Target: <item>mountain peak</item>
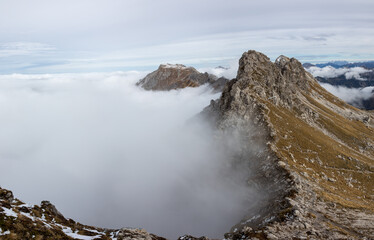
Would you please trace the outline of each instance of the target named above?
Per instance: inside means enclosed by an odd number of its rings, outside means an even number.
[[[239,62],[237,77],[226,84],[220,99],[211,103],[202,114],[224,133],[232,131],[235,136],[241,136],[240,148],[244,152],[233,157],[234,161],[248,163],[256,174],[247,181],[263,189],[269,189],[270,197],[264,201],[260,211],[245,218],[232,228],[233,233],[227,234],[226,239],[252,238],[287,239],[292,237],[306,239],[315,233],[317,239],[362,239],[373,236],[374,208],[372,184],[374,145],[373,115],[350,106],[328,92],[306,71],[297,59],[280,56],[274,63],[264,54],[251,50],[244,53]],[[245,151],[254,151],[249,157]]]
[[[267,56],[253,50],[244,53],[239,61],[239,67],[237,77],[238,84],[245,88],[249,85],[253,87],[255,94],[264,99],[272,99],[275,104],[280,104],[284,106],[291,107],[293,104],[295,97],[296,99],[301,92],[308,92],[310,82],[315,82],[314,78],[307,72],[305,70],[300,62],[294,58],[289,58],[282,55],[273,63]]]
[[[161,64],[158,69],[149,74],[138,82],[137,85],[147,90],[165,91],[166,90],[178,89],[188,87],[196,87],[200,86],[204,84],[208,84],[217,92],[222,91],[223,88],[228,79],[224,78],[218,78],[212,74],[205,73],[201,73],[192,67],[188,67],[182,64]]]
[[[287,57],[283,55],[281,55],[276,59],[275,63],[282,66],[283,65],[287,64],[286,63],[290,61],[290,58]]]

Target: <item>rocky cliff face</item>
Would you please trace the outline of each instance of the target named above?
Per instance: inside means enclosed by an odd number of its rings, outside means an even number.
[[[250,177],[248,184],[255,184],[269,194],[273,193],[263,204],[259,211],[253,213],[236,225],[226,237],[232,239],[292,239],[368,239],[374,237],[374,197],[373,193],[374,155],[374,134],[372,114],[353,108],[325,91],[311,75],[305,71],[297,60],[281,56],[273,63],[264,55],[255,51],[247,51],[240,60],[237,77],[226,85],[221,97],[204,110],[203,115],[214,122],[215,126],[223,131],[239,131],[243,137],[241,142],[243,153],[237,161],[246,161],[258,172],[258,176]],[[262,141],[267,147],[265,151],[261,150],[253,157],[245,154],[246,149],[250,148],[254,141]]]
[[[223,88],[228,79],[222,77],[218,78],[211,74],[198,72],[195,68],[191,67],[187,67],[181,64],[161,64],[157,70],[149,74],[138,82],[137,85],[142,87],[147,90],[169,90],[182,88],[189,87],[196,87],[200,86],[204,84],[209,84],[216,92],[220,92]]]

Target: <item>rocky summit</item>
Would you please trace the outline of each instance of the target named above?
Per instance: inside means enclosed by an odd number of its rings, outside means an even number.
[[[374,239],[374,128],[373,113],[354,108],[326,91],[318,83],[303,67],[297,59],[281,56],[274,62],[261,53],[252,50],[244,53],[240,60],[237,77],[225,84],[221,97],[212,101],[199,116],[207,120],[218,133],[216,137],[223,137],[234,133],[240,140],[237,147],[241,151],[226,161],[248,165],[252,172],[245,181],[251,186],[256,188],[263,196],[254,209],[242,209],[246,216],[226,232],[225,239]],[[51,203],[45,201],[39,206],[30,206],[13,197],[12,192],[0,188],[0,239],[163,239],[140,229],[123,229],[113,230],[86,226],[69,219],[65,219]],[[210,79],[209,75],[196,73],[194,69],[179,65],[175,66],[161,65],[159,69],[141,80],[138,84],[146,89],[165,90],[204,84],[200,77],[205,76]],[[179,239],[207,239],[186,235]]]
[[[237,157],[237,161],[249,162],[258,174],[248,179],[248,183],[270,194],[259,210],[253,212],[232,228],[230,233],[226,234],[226,239],[374,239],[374,194],[373,189],[374,179],[374,141],[373,114],[352,107],[324,90],[296,59],[280,56],[273,64],[265,54],[254,51],[247,51],[240,59],[237,78],[226,84],[220,99],[211,102],[210,106],[205,109],[202,115],[223,131],[238,131],[242,136],[241,145],[243,153]],[[245,152],[257,141],[262,141],[267,146],[265,151],[260,148],[257,153],[250,156]]]
[[[138,82],[137,85],[147,90],[157,90],[161,91],[184,88],[187,87],[197,87],[205,84],[209,84],[213,88],[215,92],[220,92],[223,88],[228,79],[222,77],[218,78],[214,75],[206,73],[201,73],[192,67],[187,67],[181,64],[161,64],[157,70],[149,74]]]

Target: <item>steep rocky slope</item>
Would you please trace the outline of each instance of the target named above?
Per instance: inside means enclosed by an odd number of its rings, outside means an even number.
[[[219,78],[211,74],[198,72],[195,68],[191,67],[187,67],[181,64],[161,64],[157,70],[149,74],[138,82],[137,85],[142,87],[147,90],[169,90],[182,88],[189,87],[196,87],[200,86],[204,84],[209,84],[216,92],[220,92],[223,88],[228,79],[223,77]]]
[[[374,238],[374,194],[373,190],[374,180],[374,140],[373,117],[370,113],[353,108],[324,90],[318,83],[302,66],[297,60],[281,56],[273,63],[263,54],[253,51],[245,52],[240,60],[237,78],[227,84],[220,99],[212,102],[203,114],[215,123],[216,127],[224,131],[237,131],[241,132],[243,153],[237,161],[246,161],[256,169],[259,175],[249,178],[249,184],[257,184],[259,188],[272,192],[274,196],[268,199],[258,213],[252,214],[234,227],[232,233],[227,234],[226,238],[237,239],[256,237],[262,239],[364,239]],[[246,156],[245,152],[255,141],[264,141],[268,148],[268,153],[258,152],[259,158]]]
[[[24,203],[18,199],[14,197],[12,192],[8,190],[0,188],[0,239],[18,239],[22,240],[29,239],[34,239],[39,240],[48,239],[52,240],[57,239],[83,239],[87,240],[94,239],[98,239],[102,240],[113,239],[120,240],[133,238],[147,240],[165,240],[165,239],[149,233],[142,229],[133,229],[129,228],[117,229],[107,229],[89,226],[78,223],[71,219],[67,219],[58,211],[54,205],[47,201],[43,201],[40,206],[36,205],[32,206]]]
[[[323,68],[323,67],[330,66],[336,68],[347,68],[358,67],[362,67],[368,69],[373,69],[374,67],[374,61],[358,62],[354,62],[350,63],[347,61],[332,61],[334,62],[322,63],[318,64],[304,63],[303,66],[306,67],[315,66]]]

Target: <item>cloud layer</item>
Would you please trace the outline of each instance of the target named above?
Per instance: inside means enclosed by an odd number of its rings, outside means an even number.
[[[227,64],[229,65],[215,67],[211,67],[199,68],[197,70],[202,73],[207,72],[214,75],[218,77],[224,77],[228,79],[232,79],[236,77],[237,73],[237,70],[239,65],[238,61],[231,61]]]
[[[327,66],[322,68],[314,66],[307,69],[313,76],[317,77],[328,78],[332,78],[337,77],[341,75],[345,75],[346,79],[350,79],[354,78],[358,80],[366,80],[360,76],[360,74],[373,71],[361,67],[345,68],[336,68],[329,66]]]
[[[373,97],[373,93],[374,87],[367,87],[359,89],[357,88],[349,88],[342,86],[335,86],[328,84],[324,83],[320,83],[322,87],[323,87],[328,91],[346,102],[353,105],[357,107],[362,107],[362,101],[370,98]]]
[[[158,92],[146,92],[134,86],[135,81],[146,74],[137,72],[117,72],[111,73],[22,75],[0,75],[0,124],[2,128],[0,135],[0,165],[3,170],[0,176],[1,186],[13,190],[16,196],[27,202],[36,204],[43,200],[51,200],[65,216],[87,224],[113,228],[126,227],[142,227],[151,232],[171,238],[184,234],[205,235],[219,238],[246,214],[245,209],[253,205],[261,194],[245,186],[245,179],[250,173],[249,169],[243,167],[233,173],[228,160],[231,154],[235,154],[235,138],[223,138],[219,142],[216,134],[204,122],[189,120],[218,95],[212,95],[207,87],[189,88],[182,91]]]

